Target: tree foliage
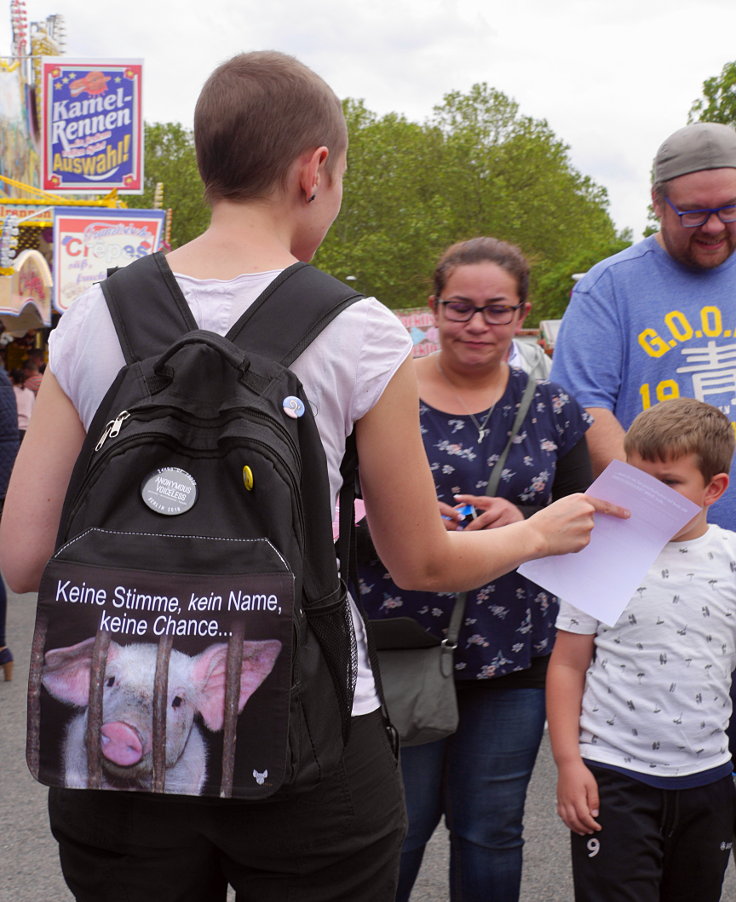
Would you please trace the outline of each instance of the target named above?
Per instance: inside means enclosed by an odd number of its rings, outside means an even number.
[[[736,127],[736,61],[725,64],[719,76],[707,79],[703,84],[703,96],[694,102],[689,112],[688,123],[700,121],[720,123]]]
[[[546,273],[559,266],[572,266],[585,251],[592,256],[598,248],[612,244],[618,236],[608,213],[607,191],[573,169],[566,145],[556,137],[546,122],[520,115],[517,103],[487,84],[476,84],[468,93],[450,92],[425,123],[417,124],[395,114],[378,117],[358,101],[348,100],[344,106],[350,136],[349,163],[342,211],[319,252],[316,263],[341,278],[352,277],[362,292],[376,295],[391,307],[417,306],[425,303],[436,258],[450,243],[485,233],[518,244],[533,264],[532,294]],[[538,296],[535,319],[543,309]]]
[[[203,187],[197,168],[192,132],[177,123],[146,123],[144,132],[145,152],[145,167],[144,194],[125,197],[129,207],[153,209],[156,184],[163,183],[163,208],[172,208],[171,247],[177,247],[193,239],[207,227],[209,220],[209,211],[203,200]]]
[[[449,214],[451,200],[437,190],[436,154],[441,144],[441,135],[394,114],[379,117],[367,110],[362,102],[347,100],[344,105],[350,138],[350,144],[342,210],[314,262],[341,279],[354,275],[359,291],[393,301],[393,306],[407,306],[425,302],[426,295],[428,247],[430,257],[443,246],[444,238],[443,224]]]
[[[437,258],[450,243],[478,235],[491,235],[518,244],[532,263],[532,296],[535,318],[557,307],[560,293],[551,307],[538,289],[554,282],[554,274],[579,271],[581,257],[593,261],[618,238],[609,215],[607,191],[572,167],[567,148],[544,121],[521,115],[517,102],[486,84],[475,84],[467,93],[450,92],[422,124],[395,113],[379,116],[358,100],[348,99],[343,104],[350,137],[349,156],[342,210],[314,262],[340,279],[350,279],[362,293],[375,295],[393,308],[424,305]],[[197,169],[191,132],[177,123],[152,123],[145,127],[146,167],[145,194],[128,199],[131,206],[153,207],[156,183],[164,183],[164,206],[173,208],[172,246],[179,246],[206,229],[209,218]]]
[[[583,274],[596,263],[622,250],[631,244],[631,234],[625,234],[607,243],[593,244],[582,250],[576,255],[559,263],[551,265],[537,280],[536,286],[535,319],[541,320],[561,318],[569,301],[574,282],[574,275]]]

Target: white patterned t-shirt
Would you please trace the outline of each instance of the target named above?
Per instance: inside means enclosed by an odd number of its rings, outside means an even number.
[[[586,760],[657,777],[682,777],[715,768],[730,760],[726,730],[731,711],[730,690],[732,672],[736,666],[736,533],[711,524],[704,535],[691,541],[667,543],[615,625],[611,628],[562,601],[556,627],[569,633],[595,635],[595,653],[586,677],[580,722],[580,752]]]

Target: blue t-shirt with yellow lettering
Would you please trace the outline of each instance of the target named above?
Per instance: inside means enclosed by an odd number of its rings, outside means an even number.
[[[638,413],[662,400],[691,396],[720,408],[733,423],[736,418],[736,253],[714,270],[694,270],[677,263],[652,236],[595,265],[578,283],[563,319],[553,358],[552,379],[567,388],[583,407],[600,407],[611,410],[626,430]],[[709,511],[709,520],[736,531],[736,493],[729,492]],[[731,481],[736,477],[736,468],[732,468]]]

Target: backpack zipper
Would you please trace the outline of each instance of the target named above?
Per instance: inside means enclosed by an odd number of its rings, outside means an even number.
[[[130,417],[129,411],[125,410],[119,413],[115,418],[107,423],[103,432],[98,442],[95,447],[95,451],[99,451],[103,446],[108,438],[117,436],[125,420]]]
[[[109,438],[117,437],[126,421],[134,414],[133,419],[145,422],[144,409],[136,411],[133,407],[132,412],[124,409],[112,420],[107,423],[103,432],[95,447],[95,454],[101,450]],[[259,446],[268,458],[275,463],[292,486],[292,493],[295,500],[300,497],[299,488],[290,469],[277,451],[267,443],[255,438],[248,438],[248,443]],[[296,459],[300,460],[299,451],[288,431],[271,418],[252,408],[239,408],[247,411],[248,415],[263,422],[286,442]],[[99,458],[92,462],[76,495],[77,499],[65,522],[70,523],[75,516],[87,487],[100,462]],[[303,548],[306,530],[301,502],[296,504],[300,534],[299,541]],[[181,410],[169,407],[169,411],[183,420],[197,420],[201,423],[201,418],[181,416]],[[124,446],[138,441],[143,434],[139,433],[129,438],[123,438]],[[161,408],[152,412],[151,420],[159,416]],[[120,448],[114,448],[108,454],[113,454]],[[212,429],[222,424],[213,424]],[[161,434],[154,431],[155,436]],[[231,418],[238,419],[239,415]]]
[[[231,408],[239,413],[227,419],[235,419],[242,415],[238,411],[244,411],[252,418],[265,423],[276,432],[288,445],[295,458],[302,459],[299,450],[287,429],[279,426],[275,420],[255,408]],[[158,417],[162,409],[171,413],[181,421],[202,424],[202,417],[182,415],[182,411],[174,407],[166,406],[162,408],[133,408],[133,412],[140,421],[144,421]],[[117,437],[120,432],[125,421],[131,417],[131,411],[123,410],[112,420],[107,423],[94,449],[95,453],[100,451],[108,439]],[[150,411],[150,416],[146,416],[146,411]],[[214,424],[212,428],[217,428]]]

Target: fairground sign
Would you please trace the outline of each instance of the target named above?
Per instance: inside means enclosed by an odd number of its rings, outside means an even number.
[[[65,57],[48,57],[43,59],[43,133],[42,186],[45,190],[104,193],[116,188],[122,193],[140,194],[143,190],[143,134],[141,93],[142,65],[141,60],[71,60]]]
[[[398,317],[409,333],[412,339],[414,357],[426,356],[438,350],[438,341],[434,313],[427,307],[413,308],[398,309],[393,311]]]
[[[116,210],[55,208],[53,221],[54,307],[61,313],[65,312],[77,297],[93,284],[104,279],[109,268],[125,266],[139,257],[153,253],[161,248],[166,214],[165,210]]]

